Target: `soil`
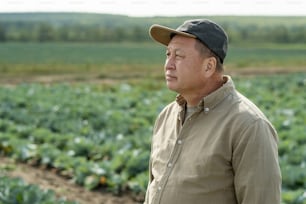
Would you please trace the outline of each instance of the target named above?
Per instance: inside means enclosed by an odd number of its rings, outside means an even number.
[[[107,84],[120,83],[123,79],[133,80],[142,79],[149,76],[142,74],[131,74],[126,76],[122,76],[118,75],[112,75],[106,76],[102,78],[97,74],[92,73],[90,74],[64,74],[34,75],[8,75],[0,74],[0,85],[9,86],[13,86],[17,84],[26,83],[39,83],[43,84],[62,83],[62,82],[67,83],[77,83],[79,82],[83,83],[98,84]],[[268,75],[277,74],[283,74],[299,72],[306,72],[306,67],[283,68],[281,67],[270,67],[266,69],[257,69],[259,68],[247,67],[249,68],[237,69],[233,69],[233,68],[226,70],[225,74],[233,76],[241,75],[246,76]],[[160,80],[164,80],[162,73],[158,76]]]
[[[22,163],[17,163],[10,159],[5,157],[0,157],[0,168],[3,169],[9,166],[10,170],[6,171],[5,174],[10,177],[18,177],[23,179],[26,183],[38,185],[42,189],[50,189],[54,191],[58,197],[65,197],[67,200],[76,201],[80,204],[139,204],[143,198],[138,198],[131,195],[125,194],[127,195],[116,196],[110,193],[102,192],[97,190],[95,191],[89,191],[82,187],[75,184],[71,181],[56,174],[49,170],[44,169],[40,168],[34,167],[30,165]]]

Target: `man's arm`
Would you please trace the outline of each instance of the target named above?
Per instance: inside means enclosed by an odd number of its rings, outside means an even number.
[[[262,119],[257,119],[244,130],[240,135],[239,141],[235,141],[233,152],[233,165],[235,176],[234,182],[235,186],[236,196],[239,204],[279,204],[281,199],[281,175],[278,160],[278,148],[277,144],[278,140],[276,132],[269,122]]]

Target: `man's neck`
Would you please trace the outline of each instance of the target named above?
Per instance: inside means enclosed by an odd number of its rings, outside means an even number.
[[[204,84],[203,89],[202,89],[197,92],[192,93],[188,94],[182,94],[182,95],[185,99],[187,103],[187,105],[192,107],[198,105],[202,99],[210,94],[221,87],[222,87],[225,82],[225,79],[222,74],[221,77],[214,77],[209,80]]]

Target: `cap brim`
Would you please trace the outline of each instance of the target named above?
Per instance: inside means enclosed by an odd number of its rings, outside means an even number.
[[[151,37],[156,41],[162,44],[167,46],[171,39],[172,35],[178,34],[179,35],[186,36],[184,37],[196,38],[196,36],[188,33],[179,31],[163,26],[156,24],[155,24],[150,27],[150,31],[149,32]]]

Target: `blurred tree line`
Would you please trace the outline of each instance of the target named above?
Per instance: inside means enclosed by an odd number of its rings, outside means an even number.
[[[41,14],[0,14],[0,42],[92,42],[120,42],[124,41],[135,42],[141,42],[150,41],[148,34],[148,30],[150,25],[157,22],[168,26],[177,27],[182,21],[186,20],[186,17],[133,18],[125,16],[100,15],[96,14],[91,15],[89,14]],[[225,29],[229,35],[231,43],[243,43],[247,42],[258,43],[266,42],[277,43],[306,43],[306,24],[292,23],[281,18],[277,21],[273,21],[269,23],[261,22],[264,20],[253,18],[247,22],[243,22],[244,18],[228,18],[224,17],[218,20]],[[306,19],[298,18],[299,22]]]
[[[0,41],[3,42],[9,41],[22,42],[110,42],[133,41],[144,41],[148,40],[147,30],[141,27],[137,26],[132,27],[128,29],[117,27],[110,28],[104,27],[95,26],[75,25],[55,26],[49,23],[44,22],[40,23],[34,23],[18,22],[16,23],[0,23]]]

